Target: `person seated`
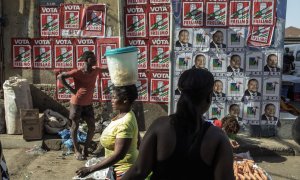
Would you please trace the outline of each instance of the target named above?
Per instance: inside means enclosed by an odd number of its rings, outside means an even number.
[[[123,180],[143,180],[152,172],[150,179],[166,179],[170,180],[177,179],[199,179],[234,180],[233,167],[233,155],[231,146],[228,139],[222,129],[214,126],[203,119],[203,114],[208,111],[212,100],[214,77],[209,71],[201,69],[190,69],[183,72],[179,79],[178,84],[181,94],[177,104],[176,113],[169,116],[164,116],[157,119],[151,124],[144,137],[139,150],[139,155],[136,162],[123,176]]]
[[[135,85],[131,85],[127,86],[113,86],[112,99],[112,108],[116,111],[118,111],[118,114],[105,129],[102,133],[100,140],[101,145],[105,148],[105,159],[94,165],[89,167],[83,167],[79,168],[76,172],[79,177],[83,177],[91,173],[108,167],[113,166],[116,173],[117,179],[121,177],[130,167],[136,160],[138,153],[137,147],[138,139],[138,127],[136,118],[134,112],[131,110],[133,102],[137,99],[138,95],[137,89]]]

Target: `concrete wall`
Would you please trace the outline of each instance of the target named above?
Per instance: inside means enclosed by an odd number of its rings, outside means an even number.
[[[33,38],[40,37],[38,25],[39,25],[39,8],[40,4],[50,3],[52,2],[57,3],[61,2],[68,3],[103,3],[107,4],[107,26],[111,26],[113,31],[113,36],[120,36],[122,44],[124,38],[122,29],[123,25],[123,7],[125,0],[51,0],[3,0],[4,17],[6,18],[6,25],[4,28],[4,42],[5,48],[4,53],[5,61],[4,78],[7,79],[12,76],[19,76],[27,79],[33,84],[31,88],[34,105],[35,107],[40,109],[41,113],[44,109],[50,108],[67,116],[69,102],[57,101],[55,95],[55,72],[51,70],[14,69],[12,68],[11,53],[11,38],[16,37],[26,37]],[[139,122],[140,129],[143,130],[147,129],[154,119],[162,115],[167,115],[167,106],[165,105],[136,103],[134,108]],[[109,119],[111,115],[110,103],[102,103],[96,102],[94,105],[97,119],[103,121]]]

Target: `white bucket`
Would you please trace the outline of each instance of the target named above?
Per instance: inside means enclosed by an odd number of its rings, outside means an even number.
[[[129,46],[129,47],[120,48],[108,50],[106,51],[105,55],[107,58],[107,63],[110,76],[112,83],[116,86],[122,86],[136,84],[138,77],[138,61],[137,54],[138,50],[137,48],[133,46]]]

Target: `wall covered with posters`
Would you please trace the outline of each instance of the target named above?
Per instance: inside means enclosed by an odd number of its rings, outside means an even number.
[[[214,75],[215,79],[213,91],[213,101],[209,111],[204,115],[208,119],[220,119],[229,114],[236,116],[240,124],[261,125],[276,125],[279,119],[281,72],[283,53],[283,37],[285,21],[285,14],[286,2],[278,0],[202,0],[195,1],[191,0],[172,1],[174,22],[173,37],[173,47],[172,78],[170,109],[170,113],[176,111],[176,106],[180,93],[177,88],[178,79],[181,73],[186,70],[192,68],[199,68],[208,70]]]

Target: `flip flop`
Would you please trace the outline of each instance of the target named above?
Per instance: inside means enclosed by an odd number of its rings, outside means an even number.
[[[77,155],[75,153],[74,157],[75,155],[76,160],[82,161],[86,160],[86,157],[82,155],[83,154]]]

